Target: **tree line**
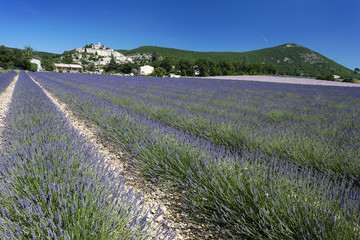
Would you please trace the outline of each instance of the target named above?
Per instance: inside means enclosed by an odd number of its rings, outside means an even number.
[[[274,65],[265,65],[258,63],[247,63],[232,61],[216,61],[212,59],[205,59],[189,60],[183,59],[177,60],[167,57],[161,59],[152,58],[149,62],[143,61],[136,61],[133,63],[118,64],[112,59],[110,63],[103,68],[107,72],[114,72],[126,74],[135,73],[137,72],[138,67],[148,64],[154,67],[153,76],[164,76],[171,73],[183,76],[210,76],[233,75],[275,75],[279,73]]]
[[[150,65],[154,66],[155,70],[159,68],[165,69],[166,73],[171,73],[178,74],[182,76],[210,76],[233,75],[276,75],[278,72],[275,66],[271,65],[265,65],[258,63],[246,63],[238,61],[216,61],[213,59],[198,59],[194,61],[184,59],[176,60],[167,57],[161,60],[153,61]]]
[[[26,70],[36,71],[37,67],[36,64],[32,64],[31,61],[33,53],[33,49],[29,46],[26,46],[23,50],[15,48],[8,48],[1,44],[0,49],[0,67],[3,69],[20,68]]]
[[[35,56],[41,60],[41,64],[42,68],[48,71],[54,71],[54,62],[58,62],[61,61],[60,54],[51,54],[39,52],[35,52],[30,46],[26,46],[24,49],[10,48],[0,45],[0,67],[5,70],[17,68],[25,70],[33,71],[37,71],[37,64],[31,63],[31,59]]]
[[[199,59],[195,60],[179,59],[175,59],[168,57],[162,58],[157,54],[153,54],[151,58],[146,60],[136,60],[132,63],[118,64],[113,60],[104,68],[105,72],[129,74],[132,73],[136,74],[138,67],[148,64],[154,67],[154,72],[150,75],[160,77],[168,75],[172,73],[183,76],[198,76],[202,77],[207,76],[238,75],[282,75],[295,76],[314,77],[318,79],[335,81],[332,73],[325,75],[317,74],[304,74],[298,71],[287,71],[279,70],[276,66],[269,64],[253,63],[249,63],[242,61],[225,61],[227,60],[218,61],[211,59]],[[358,67],[354,71],[354,76],[360,76],[360,71]],[[353,81],[351,77],[343,79],[343,81]]]

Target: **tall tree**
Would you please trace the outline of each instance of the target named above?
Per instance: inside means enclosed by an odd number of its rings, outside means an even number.
[[[14,64],[13,59],[12,51],[7,48],[3,45],[1,45],[0,48],[0,67],[4,69],[8,69],[10,66]]]
[[[166,57],[161,61],[160,66],[160,67],[164,68],[167,72],[170,72],[175,64],[175,61],[174,60],[169,58],[170,57]]]
[[[112,57],[109,64],[104,67],[106,68],[104,68],[106,72],[116,71],[118,67],[118,65],[113,57]]]
[[[26,46],[25,45],[24,50],[22,54],[21,63],[21,67],[22,67],[27,70],[31,70],[31,64],[30,60],[31,61],[34,50],[30,46]]]
[[[154,73],[149,74],[152,76],[162,77],[166,75],[166,70],[164,68],[160,67],[156,68],[155,68],[153,72]]]
[[[24,49],[24,54],[26,58],[31,59],[33,54],[34,50],[31,46],[25,46]]]
[[[197,59],[195,62],[195,69],[199,72],[199,76],[209,76],[208,69],[208,60],[206,59]]]
[[[156,51],[154,51],[151,55],[151,62],[154,62],[159,60],[160,56],[158,52]]]
[[[124,73],[125,74],[129,74],[131,73],[133,68],[131,63],[123,63],[125,64],[120,64],[119,67],[120,72]]]
[[[184,76],[194,76],[194,64],[188,60],[184,59],[180,59],[182,60],[179,60],[176,67],[180,72],[181,75]]]
[[[53,71],[54,69],[54,64],[53,66],[54,62],[53,59],[49,56],[45,56],[41,57],[41,63],[42,67],[48,71]]]
[[[96,69],[95,65],[92,61],[89,65],[88,71],[95,72],[96,70]]]
[[[223,75],[234,75],[235,73],[235,69],[233,64],[231,63],[233,62],[226,61],[223,61],[219,62],[218,66],[221,70]]]

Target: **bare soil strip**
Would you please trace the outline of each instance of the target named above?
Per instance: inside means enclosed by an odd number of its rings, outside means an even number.
[[[327,86],[348,87],[360,87],[360,84],[354,83],[339,82],[333,81],[317,80],[313,78],[298,77],[284,76],[270,76],[254,75],[250,76],[246,75],[241,75],[239,76],[220,76],[202,77],[205,78],[211,79],[232,80],[237,80],[250,81],[261,82],[282,83],[292,84],[313,85]]]
[[[176,234],[175,239],[222,239],[222,233],[218,231],[213,227],[206,224],[202,224],[190,221],[189,216],[183,211],[183,207],[181,203],[181,195],[182,193],[175,190],[165,189],[161,186],[155,185],[141,178],[141,174],[129,164],[131,156],[129,154],[121,152],[114,144],[110,142],[100,135],[99,131],[95,125],[93,125],[86,120],[73,113],[66,104],[57,99],[54,95],[42,87],[38,82],[34,81],[36,83],[42,88],[48,97],[52,100],[59,110],[63,112],[70,121],[73,126],[78,130],[81,135],[85,136],[98,152],[104,156],[107,164],[110,164],[111,168],[118,174],[125,178],[128,186],[139,192],[141,191],[145,201],[145,205],[149,207],[153,205],[156,210],[159,206],[163,214],[155,221],[160,223],[166,220],[167,224]],[[155,215],[155,211],[151,212]]]
[[[4,92],[0,93],[0,146],[1,146],[3,141],[2,137],[3,137],[2,133],[5,127],[5,122],[4,122],[9,106],[10,102],[11,102],[15,85],[16,82],[18,78],[18,75],[14,77],[14,79]]]

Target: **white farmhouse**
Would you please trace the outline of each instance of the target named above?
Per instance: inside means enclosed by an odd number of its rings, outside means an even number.
[[[175,73],[170,73],[169,76],[171,78],[179,78],[182,76],[178,75],[174,74]]]
[[[339,80],[341,77],[338,75],[333,75],[333,78],[337,80]]]
[[[32,63],[38,64],[37,65],[37,71],[42,71],[41,62],[41,60],[37,58],[33,58],[29,61]]]
[[[150,74],[154,71],[154,67],[147,65],[143,66],[138,68],[138,74],[141,75],[146,75]]]

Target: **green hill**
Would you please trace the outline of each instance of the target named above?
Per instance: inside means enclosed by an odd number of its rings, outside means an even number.
[[[117,50],[121,53],[127,56],[137,57],[146,55],[148,56],[156,54],[162,57],[167,57],[175,59],[186,59],[190,60],[203,59],[213,59],[216,61],[240,61],[246,63],[260,63],[268,65],[273,65],[281,72],[314,75],[312,76],[335,74],[344,77],[353,76],[353,71],[318,53],[302,46],[292,43],[288,43],[279,46],[246,52],[199,52],[152,46],[145,46],[130,50]]]
[[[34,57],[41,59],[43,57],[58,58],[62,55],[60,54],[58,54],[46,52],[38,51],[34,51],[33,56]]]

